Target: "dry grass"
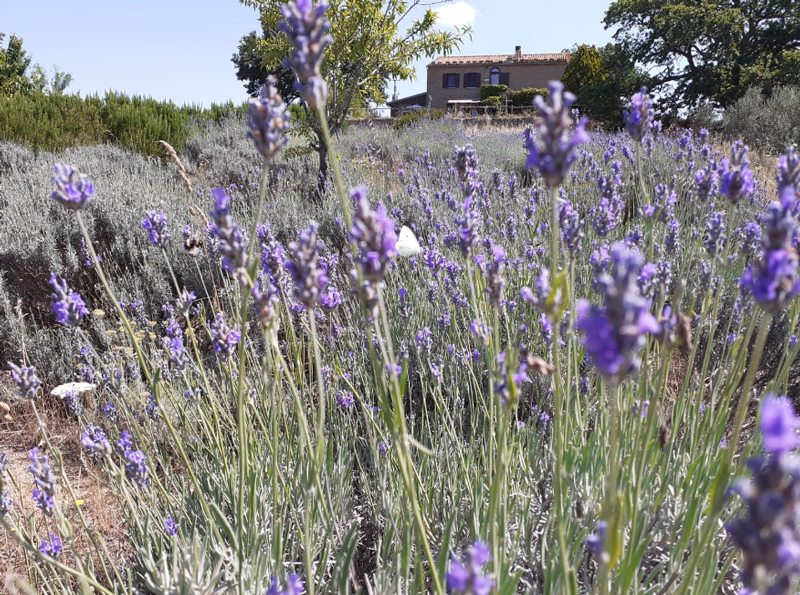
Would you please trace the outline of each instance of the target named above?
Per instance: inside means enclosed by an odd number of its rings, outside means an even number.
[[[80,429],[76,421],[68,416],[64,405],[59,399],[47,395],[37,402],[51,442],[63,455],[66,474],[71,484],[90,531],[101,536],[113,559],[118,563],[125,560],[131,552],[121,511],[111,491],[101,483],[99,470],[82,456],[79,437]],[[30,403],[17,401],[11,408],[11,420],[0,419],[0,452],[6,452],[9,459],[10,489],[16,510],[27,518],[32,515],[40,535],[46,535],[50,529],[45,524],[43,515],[37,511],[31,497],[32,483],[28,469],[27,451],[36,445],[45,455],[47,449]],[[0,530],[0,595],[14,595],[13,585],[14,581],[29,579],[28,566],[35,561],[4,532]],[[57,483],[56,501],[73,526],[75,549],[83,555],[94,553],[89,534],[82,524],[70,495],[59,479]],[[9,378],[4,374],[0,379],[0,400],[8,403],[11,391]],[[64,561],[71,565],[75,561],[65,549]],[[100,568],[96,556],[92,556],[96,568]]]

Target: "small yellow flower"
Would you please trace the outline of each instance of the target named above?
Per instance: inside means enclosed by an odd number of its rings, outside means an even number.
[[[107,330],[106,333],[106,335],[110,337],[114,337],[117,333],[117,331],[111,330]]]
[[[102,318],[105,316],[105,312],[101,309],[94,309],[92,312],[93,316],[97,317],[98,318]]]
[[[76,500],[76,504],[79,506],[83,505],[84,503],[85,502],[81,499],[77,499],[79,500]]]

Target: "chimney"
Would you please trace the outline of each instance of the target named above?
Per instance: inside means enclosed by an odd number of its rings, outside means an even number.
[[[521,46],[517,45],[515,48],[514,61],[519,61],[522,59]]]

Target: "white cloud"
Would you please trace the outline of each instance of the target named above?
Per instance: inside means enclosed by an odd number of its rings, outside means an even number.
[[[434,10],[437,14],[437,24],[444,26],[463,26],[473,23],[478,13],[475,8],[463,0],[459,0],[455,2],[442,5],[434,8]]]

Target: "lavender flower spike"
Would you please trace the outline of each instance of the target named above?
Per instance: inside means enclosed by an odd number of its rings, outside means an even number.
[[[279,588],[277,577],[273,576],[271,582],[270,586],[265,595],[301,595],[306,592],[304,585],[299,575],[293,574],[289,574],[283,589]]]
[[[488,595],[494,586],[494,580],[488,576],[482,574],[482,567],[491,560],[491,556],[488,545],[481,541],[476,541],[465,553],[463,562],[454,557],[451,559],[450,568],[446,575],[446,582],[448,590],[457,592],[466,595]]]
[[[295,86],[304,101],[312,108],[321,108],[327,103],[328,93],[327,84],[321,75],[320,69],[326,47],[334,41],[327,33],[331,24],[325,16],[329,4],[323,0],[314,6],[311,0],[296,0],[282,5],[281,10],[284,19],[279,26],[280,30],[285,33],[292,47],[286,65],[293,69],[299,80]]]
[[[149,234],[149,242],[153,245],[161,248],[165,248],[171,237],[166,226],[166,217],[162,211],[158,212],[154,210],[152,211],[145,211],[145,217],[142,221],[142,226]]]
[[[82,210],[91,200],[91,198],[94,194],[94,187],[92,183],[87,181],[86,177],[78,172],[71,166],[63,164],[55,164],[56,175],[52,179],[56,185],[56,189],[51,195],[52,198],[67,208],[75,211]]]
[[[289,244],[289,248],[293,256],[292,260],[285,263],[285,267],[289,272],[294,282],[294,293],[298,301],[308,307],[312,307],[318,303],[328,282],[328,277],[318,264],[318,247],[319,241],[317,233],[319,225],[312,221],[307,229],[299,233],[297,241]]]
[[[55,508],[55,504],[53,499],[55,494],[55,477],[48,463],[48,458],[45,454],[40,461],[39,456],[39,449],[35,447],[28,452],[28,457],[32,464],[28,469],[33,477],[34,483],[37,487],[33,491],[33,498],[36,502],[37,506],[48,516],[52,516]]]
[[[285,145],[288,139],[285,135],[289,127],[289,116],[286,106],[276,88],[277,79],[270,74],[265,85],[261,88],[259,98],[250,98],[248,112],[248,137],[253,140],[257,149],[264,159],[270,159],[281,147]]]
[[[763,593],[769,595],[789,595],[800,574],[800,530],[796,521],[797,511],[800,506],[800,459],[792,452],[798,445],[797,429],[800,423],[791,402],[768,394],[764,400],[760,417],[760,427],[768,455],[748,460],[747,465],[752,474],[752,481],[739,481],[733,490],[745,500],[744,516],[733,520],[725,526],[733,544],[742,551],[740,577],[744,588],[738,592],[753,595]]]
[[[386,274],[389,263],[399,254],[396,245],[397,238],[394,229],[394,224],[387,215],[384,205],[379,205],[375,211],[371,210],[366,195],[367,189],[362,186],[351,191],[351,196],[356,206],[352,226],[349,233],[350,240],[358,246],[358,257],[364,279],[371,282],[380,282]]]
[[[731,160],[724,160],[723,164],[725,171],[722,175],[720,187],[720,192],[725,195],[732,204],[737,204],[744,196],[753,192],[754,188],[754,184],[752,172],[749,168],[749,161],[746,155],[748,148],[741,143],[741,140],[734,143],[731,152]]]
[[[528,143],[529,152],[526,168],[536,167],[548,185],[552,187],[559,186],[563,181],[571,165],[576,159],[575,148],[589,139],[585,128],[588,123],[588,118],[581,118],[574,133],[570,139],[569,130],[573,121],[569,109],[576,99],[573,94],[563,91],[563,84],[558,81],[552,81],[548,83],[549,95],[547,104],[540,95],[535,98],[534,102],[540,113],[537,124],[537,133],[542,143],[541,148],[535,140]]]
[[[59,282],[54,272],[51,276],[49,283],[53,288],[54,292],[51,296],[51,303],[52,309],[56,317],[57,322],[69,326],[77,326],[85,315],[89,314],[89,310],[79,293],[71,290],[64,279]]]
[[[41,385],[41,382],[36,375],[35,371],[35,367],[18,366],[11,362],[7,362],[12,372],[12,378],[15,382],[22,398],[26,399],[30,399],[35,397]]]
[[[643,139],[647,132],[649,122],[652,117],[652,110],[646,87],[642,87],[640,91],[632,96],[631,102],[628,110],[623,110],[623,115],[627,132],[635,142],[640,143]]]
[[[642,256],[636,251],[628,250],[624,243],[617,243],[612,247],[611,256],[613,267],[610,274],[600,272],[593,287],[604,295],[604,307],[592,306],[585,299],[579,303],[577,328],[585,334],[584,343],[589,359],[607,379],[618,381],[638,371],[641,362],[638,353],[646,343],[645,333],[658,333],[661,328],[654,316],[649,312],[650,302],[641,295],[637,283],[637,277],[643,261]]]

